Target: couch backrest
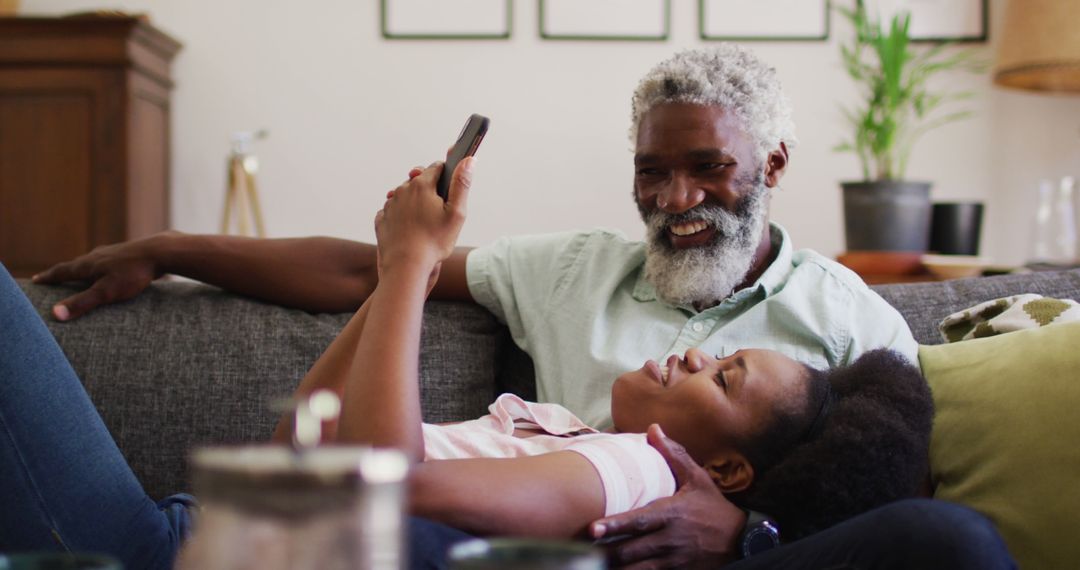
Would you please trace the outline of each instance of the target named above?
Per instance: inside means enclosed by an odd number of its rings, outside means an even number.
[[[159,282],[135,300],[102,308],[72,323],[57,323],[47,316],[49,306],[74,292],[74,288],[38,286],[22,281],[22,286],[67,354],[118,443],[149,494],[156,498],[188,488],[187,456],[191,448],[201,445],[267,440],[278,418],[270,409],[271,400],[287,396],[351,315],[316,315],[246,299],[203,285],[184,282]],[[433,302],[426,307],[421,352],[421,395],[426,421],[436,422],[478,417],[497,393],[510,391],[536,399],[531,359],[511,343],[508,332],[485,310],[473,304]],[[992,298],[1028,292],[1061,298],[1080,299],[1080,270],[920,284],[878,286],[874,288],[906,318],[920,343],[940,343],[935,324],[948,314]]]
[[[1025,293],[1033,293],[1054,298],[1080,300],[1080,269],[1066,271],[1003,275],[991,277],[963,279],[940,282],[872,286],[874,290],[898,310],[908,323],[917,341],[923,344],[941,344],[943,340],[937,328],[938,323],[946,316],[988,300]]]
[[[150,496],[157,498],[188,489],[187,454],[197,445],[267,441],[278,418],[271,408],[273,400],[289,396],[301,378],[346,323],[351,314],[311,314],[239,297],[201,284],[161,281],[134,300],[101,308],[71,323],[59,323],[47,316],[50,306],[76,291],[72,288],[40,286],[19,282],[56,337],[120,447]],[[426,308],[421,350],[422,402],[426,421],[437,422],[476,417],[484,413],[495,394],[500,352],[511,343],[508,333],[487,310],[466,303],[432,303]]]

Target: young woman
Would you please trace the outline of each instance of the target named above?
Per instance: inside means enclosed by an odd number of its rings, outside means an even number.
[[[391,193],[376,219],[382,277],[378,288],[311,370],[299,389],[301,395],[322,386],[338,390],[344,400],[341,420],[329,430],[336,441],[399,447],[415,458],[411,510],[475,533],[577,536],[591,520],[673,492],[675,484],[667,467],[639,433],[656,422],[712,474],[714,480],[736,503],[777,516],[788,536],[796,537],[898,497],[910,495],[925,470],[925,455],[931,410],[925,385],[912,367],[885,351],[870,353],[850,368],[824,373],[806,368],[773,352],[743,351],[721,359],[692,350],[682,358],[668,358],[666,371],[652,362],[617,379],[612,393],[616,434],[598,434],[575,422],[564,409],[503,396],[493,407],[491,416],[451,426],[424,426],[420,417],[417,370],[422,304],[442,259],[450,252],[464,218],[465,184],[453,184],[448,204],[435,195],[434,182],[441,167],[433,165]],[[0,551],[85,549],[114,555],[128,568],[169,568],[189,529],[194,499],[180,494],[155,503],[142,490],[49,331],[6,271],[0,271],[0,501]],[[475,443],[478,437],[493,441],[493,432],[502,433],[497,454]],[[460,453],[469,458],[423,461]],[[282,423],[276,436],[288,436],[288,424]],[[454,175],[468,176],[469,166]]]

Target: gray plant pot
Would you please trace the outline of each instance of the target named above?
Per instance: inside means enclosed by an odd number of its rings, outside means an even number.
[[[925,252],[928,247],[932,207],[930,199],[930,183],[903,181],[878,181],[874,182],[842,182],[843,195],[846,247],[848,251],[863,250]]]

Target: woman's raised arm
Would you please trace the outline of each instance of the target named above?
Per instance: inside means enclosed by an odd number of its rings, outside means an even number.
[[[376,216],[379,283],[368,301],[369,305],[359,333],[343,392],[342,411],[338,424],[337,441],[403,449],[416,463],[424,459],[424,449],[419,398],[419,352],[423,307],[431,279],[438,274],[440,264],[454,255],[454,246],[465,217],[465,207],[471,176],[472,159],[465,159],[454,173],[448,199],[445,203],[435,192],[435,182],[443,167],[438,163],[432,165],[389,194],[383,209]]]

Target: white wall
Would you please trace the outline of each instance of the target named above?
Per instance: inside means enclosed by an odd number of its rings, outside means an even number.
[[[387,190],[399,184],[411,166],[439,159],[469,113],[480,112],[492,118],[492,128],[482,148],[463,244],[479,245],[505,234],[601,226],[618,228],[635,238],[643,232],[631,199],[631,145],[627,138],[630,95],[641,74],[680,48],[698,46],[696,1],[672,1],[672,35],[667,42],[556,42],[539,40],[535,0],[515,0],[513,38],[507,41],[386,41],[379,34],[378,0],[323,0],[304,2],[273,0],[119,0],[105,7],[150,14],[153,23],[185,44],[174,64],[172,220],[177,230],[216,232],[223,203],[224,163],[232,131],[267,127],[272,136],[258,145],[260,195],[271,236],[326,235],[373,240],[371,221]],[[947,82],[975,89],[975,118],[927,134],[913,155],[908,178],[933,180],[935,200],[976,199],[987,201],[989,229],[984,232],[984,251],[1005,264],[1023,260],[1031,194],[1040,175],[1080,174],[1080,99],[1009,93],[991,86],[988,77],[958,77]],[[859,176],[855,158],[829,150],[847,134],[838,109],[855,97],[855,88],[839,66],[838,40],[850,37],[846,21],[834,14],[832,37],[828,42],[756,43],[754,49],[777,68],[795,108],[801,146],[794,152],[784,188],[774,199],[773,217],[788,227],[799,245],[833,255],[844,249],[838,181]],[[95,0],[22,0],[22,14],[56,14],[104,7]],[[991,0],[993,17],[1001,14],[1004,0]]]

